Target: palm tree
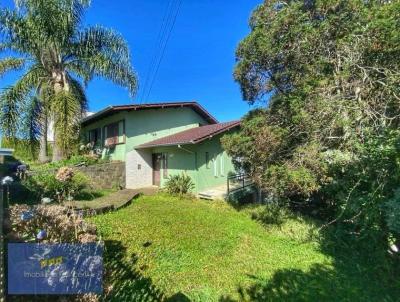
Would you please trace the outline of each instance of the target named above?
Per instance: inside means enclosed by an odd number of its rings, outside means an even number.
[[[14,85],[5,88],[0,95],[2,110],[0,117],[3,131],[6,136],[14,136],[25,130],[21,129],[21,118],[34,118],[36,122],[27,122],[40,129],[37,131],[30,131],[32,136],[39,132],[40,140],[40,159],[44,161],[46,154],[48,120],[54,121],[55,141],[53,155],[53,160],[59,160],[67,154],[73,140],[77,138],[79,121],[87,105],[84,88],[93,77],[100,76],[128,89],[132,97],[137,89],[137,78],[131,64],[128,46],[123,37],[112,30],[98,26],[83,28],[82,23],[83,14],[90,4],[90,0],[15,0],[15,10],[1,8],[0,13],[0,51],[12,54],[0,60],[0,75],[11,70],[20,70],[24,72]]]

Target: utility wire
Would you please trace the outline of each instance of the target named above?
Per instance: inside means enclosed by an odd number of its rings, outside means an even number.
[[[151,91],[155,82],[157,75],[169,41],[178,15],[182,4],[182,0],[177,0],[174,4],[172,1],[165,25],[162,30],[161,39],[159,40],[157,56],[155,56],[155,60],[152,63],[150,67],[154,67],[155,65],[155,70],[153,74],[151,72],[149,75],[149,83],[150,85],[148,89],[146,95],[146,89],[144,92],[142,101],[148,101],[150,94],[151,96]],[[147,84],[146,87],[147,90]]]
[[[139,103],[144,102],[144,97],[146,94],[146,89],[148,88],[149,80],[151,77],[152,72],[153,74],[153,68],[152,68],[155,64],[160,46],[160,44],[163,39],[163,34],[165,31],[166,25],[168,24],[168,20],[171,13],[171,6],[173,1],[168,1],[164,15],[161,24],[156,41],[154,45],[154,50],[152,54],[151,60],[146,73],[145,83],[141,92],[141,96],[139,99]]]

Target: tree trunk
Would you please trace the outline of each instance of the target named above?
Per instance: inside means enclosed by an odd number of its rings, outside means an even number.
[[[64,139],[58,136],[60,135],[57,132],[57,116],[53,115],[53,123],[54,141],[52,158],[52,162],[55,162],[65,158],[64,150],[63,150],[60,145],[60,140]],[[61,93],[63,91],[69,91],[69,86],[66,80],[66,76],[64,72],[59,71],[55,71],[54,73],[53,71],[54,87],[54,91],[57,95],[57,93]]]
[[[41,122],[41,128],[40,143],[39,148],[40,146],[39,153],[39,159],[38,157],[40,163],[44,163],[48,161],[47,139],[48,131],[48,123],[47,114],[43,112],[43,116]]]
[[[53,147],[52,162],[55,162],[63,159],[64,157],[64,153],[62,149],[61,147],[60,149],[58,138],[56,134],[55,135],[54,143]]]
[[[53,122],[52,124],[54,136],[54,140],[52,158],[52,162],[55,162],[64,159],[64,154],[63,150],[61,146],[60,140],[62,139],[57,131],[56,122],[57,124],[57,119],[53,114]]]

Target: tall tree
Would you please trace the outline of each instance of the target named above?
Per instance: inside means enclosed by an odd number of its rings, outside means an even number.
[[[241,158],[241,162],[263,189],[279,200],[308,202],[320,200],[332,209],[335,217],[350,227],[352,234],[365,235],[376,229],[387,235],[387,226],[384,222],[383,203],[391,197],[400,180],[398,172],[399,166],[400,82],[400,34],[400,1],[324,0],[292,0],[288,1],[266,1],[254,11],[250,20],[251,33],[240,43],[236,51],[237,61],[234,75],[241,88],[244,100],[250,103],[269,101],[268,106],[264,109],[253,112],[245,118],[241,132],[224,138],[224,145],[231,155]]]
[[[23,73],[15,84],[4,89],[0,96],[2,109],[1,120],[4,133],[9,136],[15,135],[17,131],[21,131],[20,118],[23,116],[32,118],[32,114],[21,114],[28,108],[34,109],[40,130],[41,160],[45,156],[47,143],[46,139],[48,121],[52,120],[54,124],[55,140],[53,155],[53,160],[58,160],[64,157],[68,152],[72,141],[77,138],[80,118],[87,105],[84,87],[95,76],[102,77],[128,89],[133,96],[137,88],[137,78],[132,66],[128,46],[122,36],[112,30],[98,26],[84,28],[82,24],[83,13],[89,6],[90,0],[15,0],[16,10],[0,9],[0,51],[11,53],[11,56],[0,60],[0,74],[12,70],[23,70]],[[33,94],[38,98],[32,98]]]

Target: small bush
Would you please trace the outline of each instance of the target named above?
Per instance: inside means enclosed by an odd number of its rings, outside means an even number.
[[[48,164],[31,165],[31,169],[37,171],[43,171],[51,169],[55,169],[60,168],[66,166],[70,166],[83,165],[87,166],[97,164],[106,163],[110,161],[108,160],[99,158],[95,156],[87,155],[74,155],[69,158],[55,162],[47,163]]]
[[[28,177],[21,181],[17,181],[13,183],[13,184],[10,188],[10,204],[21,204],[21,203],[30,205],[38,203],[43,195],[43,189],[41,188],[33,177]]]
[[[61,243],[68,242],[93,242],[97,241],[96,230],[95,226],[89,224],[84,221],[81,215],[78,215],[66,207],[58,205],[38,205],[34,206],[20,205],[15,205],[10,207],[9,212],[9,220],[7,220],[6,231],[8,240],[12,242],[34,242],[39,239],[43,242]]]
[[[89,186],[89,180],[83,173],[79,172],[73,171],[72,175],[68,175],[69,178],[64,180],[60,175],[52,173],[47,172],[39,173],[33,175],[22,181],[22,185],[40,198],[45,197],[53,198],[57,198],[60,202],[64,201],[69,197],[73,197],[81,193],[85,189]],[[65,172],[65,168],[62,172],[60,168],[63,175]]]
[[[288,213],[286,207],[278,203],[273,202],[275,203],[269,203],[263,206],[258,207],[252,210],[250,214],[252,219],[259,221],[264,224],[269,225],[279,225],[283,224],[288,215]]]
[[[175,195],[183,195],[189,193],[194,188],[194,184],[191,179],[187,174],[183,173],[179,175],[174,175],[169,177],[165,184],[165,188],[168,193]]]
[[[394,194],[393,198],[384,203],[383,210],[385,218],[386,223],[389,230],[394,233],[397,238],[400,238],[400,190],[398,189],[397,189]]]

